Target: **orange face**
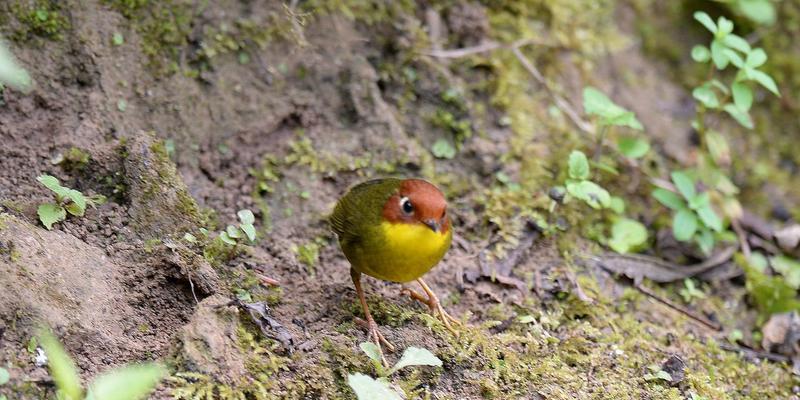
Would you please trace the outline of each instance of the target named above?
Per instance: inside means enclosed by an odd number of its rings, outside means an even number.
[[[447,204],[443,194],[437,187],[426,181],[418,179],[408,179],[401,182],[398,192],[390,197],[385,204],[382,213],[384,220],[393,223],[424,224],[436,233],[447,233],[450,228],[450,224],[446,214]]]

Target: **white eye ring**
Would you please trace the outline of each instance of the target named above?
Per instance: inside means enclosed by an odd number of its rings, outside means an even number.
[[[413,206],[408,197],[402,197],[399,202],[400,207],[401,209],[405,214],[410,215],[414,212],[414,210]]]

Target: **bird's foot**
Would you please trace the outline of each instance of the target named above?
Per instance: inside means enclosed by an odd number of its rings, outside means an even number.
[[[409,288],[403,288],[401,293],[407,295],[411,298],[420,302],[428,306],[432,315],[438,317],[449,331],[456,336],[459,336],[459,332],[454,329],[452,325],[462,326],[462,323],[457,319],[445,311],[438,298],[433,292],[429,292],[427,297]]]
[[[377,345],[384,365],[388,367],[388,363],[383,354],[383,345],[390,352],[394,352],[395,348],[383,335],[379,330],[376,322],[371,318],[364,320],[359,318],[355,318],[356,323],[367,331],[368,335],[368,339]]]

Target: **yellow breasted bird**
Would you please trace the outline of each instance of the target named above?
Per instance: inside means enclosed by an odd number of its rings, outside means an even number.
[[[369,311],[361,284],[361,273],[377,278],[398,283],[417,281],[427,297],[407,288],[403,292],[429,306],[433,314],[438,316],[449,330],[455,334],[450,322],[458,324],[457,320],[445,312],[438,299],[421,277],[439,262],[450,247],[452,236],[451,224],[447,214],[447,204],[443,193],[431,183],[418,179],[396,179],[388,178],[367,181],[354,186],[338,202],[330,219],[331,226],[339,239],[340,247],[351,265],[350,273],[366,318],[366,327],[370,337],[380,348],[381,342],[393,351],[393,346],[383,337]]]

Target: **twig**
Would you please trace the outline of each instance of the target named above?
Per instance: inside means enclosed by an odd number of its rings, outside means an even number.
[[[491,51],[498,49],[507,49],[516,48],[528,45],[534,44],[542,46],[555,47],[553,44],[536,40],[537,39],[521,39],[509,45],[493,41],[488,41],[475,46],[456,49],[449,49],[445,50],[437,49],[430,49],[422,54],[438,58],[445,58],[449,59],[460,58]]]
[[[511,50],[522,65],[536,81],[540,83],[553,100],[558,108],[565,113],[570,120],[581,130],[585,133],[590,134],[594,131],[592,125],[581,119],[579,115],[568,101],[554,91],[546,81],[542,74],[520,50],[519,47],[512,47]]]
[[[790,362],[790,357],[784,355],[773,353],[761,351],[742,346],[737,345],[724,342],[717,343],[722,350],[740,352],[750,357],[755,358],[765,359],[770,361],[781,362]]]
[[[683,307],[657,295],[642,285],[634,285],[634,287],[642,293],[655,300],[663,304],[712,329],[718,331],[722,330],[720,324],[709,320],[703,316],[697,314]]]
[[[737,218],[731,219],[731,224],[734,230],[737,235],[740,245],[740,247],[746,259],[750,259],[751,250],[746,234],[739,221]]]

